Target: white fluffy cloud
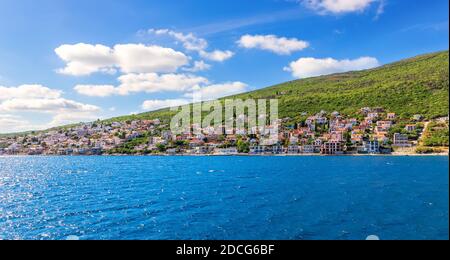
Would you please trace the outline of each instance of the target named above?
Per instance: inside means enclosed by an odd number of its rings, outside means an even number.
[[[234,52],[227,50],[225,51],[221,50],[207,51],[208,46],[208,42],[203,38],[199,38],[192,33],[186,34],[167,29],[151,29],[147,31],[152,34],[159,35],[167,35],[172,37],[183,44],[183,47],[187,50],[192,51],[196,51],[203,58],[209,60],[218,62],[222,62],[231,58],[234,56]]]
[[[219,62],[223,62],[233,57],[234,55],[235,54],[231,51],[227,51],[215,50],[211,52],[201,51],[200,50],[199,55],[203,58],[204,58],[208,60]]]
[[[353,12],[359,12],[363,11],[370,6],[373,2],[380,2],[381,5],[383,5],[383,0],[299,0],[308,7],[321,13],[328,13],[339,14]]]
[[[18,98],[58,98],[62,95],[62,91],[48,88],[44,86],[40,85],[23,85],[16,87],[8,87],[0,86],[0,101],[3,100]]]
[[[52,120],[48,125],[47,128],[49,127],[53,127],[70,124],[75,123],[94,121],[98,119],[99,119],[97,115],[92,113],[86,112],[74,112],[70,113],[60,113],[55,115]]]
[[[119,94],[126,95],[130,93],[144,92],[148,93],[165,92],[183,92],[188,91],[194,87],[200,84],[205,84],[209,82],[206,78],[193,75],[185,74],[167,74],[159,75],[155,73],[147,73],[145,74],[129,74],[119,77],[120,85],[118,88]]]
[[[116,87],[109,85],[77,85],[74,89],[80,94],[88,96],[101,97],[105,97],[113,95],[128,95],[134,93],[143,93],[172,92],[184,93],[185,97],[193,98],[193,93],[201,95],[203,100],[209,100],[245,92],[247,89],[247,85],[241,82],[235,82],[209,85],[209,80],[205,78],[189,74],[167,74],[159,75],[155,73],[148,73],[144,74],[127,74],[119,77],[120,85]],[[171,99],[173,100],[180,101],[180,99]],[[148,104],[147,108],[151,106]]]
[[[205,50],[208,46],[208,42],[204,39],[196,37],[193,33],[183,34],[184,33],[177,32],[167,29],[161,29],[157,30],[153,29],[149,29],[149,33],[153,33],[157,35],[168,35],[174,38],[182,43],[184,48],[187,50],[196,51]]]
[[[343,60],[338,60],[330,58],[323,59],[309,58],[301,58],[298,60],[290,63],[288,67],[284,68],[285,71],[291,72],[294,77],[299,78],[305,78],[330,74],[350,71],[354,71],[368,69],[380,66],[379,62],[376,58],[370,57],[362,57],[357,59],[351,60],[347,59]]]
[[[66,67],[58,70],[59,73],[76,76],[83,76],[98,72],[109,73],[115,73],[118,67],[123,73],[172,72],[189,63],[188,57],[182,53],[169,48],[154,45],[148,46],[141,44],[120,44],[116,45],[112,48],[102,45],[95,45],[80,43],[72,45],[63,45],[55,49],[56,54],[66,63]]]
[[[38,111],[43,112],[66,111],[73,111],[94,112],[99,110],[99,108],[95,106],[81,103],[74,101],[62,98],[62,91],[50,88],[40,85],[23,85],[16,87],[4,87],[0,86],[0,111]]]
[[[63,98],[51,99],[38,98],[34,99],[28,98],[15,98],[4,101],[0,105],[0,111],[24,111],[45,112],[49,113],[58,112],[96,112],[100,111],[100,108],[96,106],[80,103],[75,101],[69,100]]]
[[[79,94],[92,97],[106,97],[117,94],[117,90],[115,86],[111,85],[78,85],[73,88],[79,93]]]
[[[191,92],[184,94],[185,98],[177,99],[155,100],[147,100],[142,104],[141,109],[148,111],[152,111],[164,108],[175,107],[184,105],[199,101],[200,100],[205,101],[214,100],[219,98],[233,95],[241,93],[247,91],[247,85],[241,82],[230,82],[232,83],[216,84],[202,87],[198,86],[194,87]],[[195,100],[193,100],[195,94]]]
[[[103,71],[104,72],[114,72],[115,59],[113,50],[109,47],[97,44],[97,45],[80,43],[73,45],[62,45],[55,49],[55,53],[64,61],[66,62],[66,67],[58,70],[57,71],[62,74],[72,75],[76,76],[87,75],[97,72]]]
[[[187,99],[169,99],[165,100],[148,100],[144,101],[142,105],[142,109],[148,111],[153,111],[164,108],[175,107],[185,105],[190,103],[191,102]]]
[[[69,120],[69,117],[81,119],[88,119],[95,118],[101,109],[95,105],[86,104],[71,100],[62,97],[62,91],[50,88],[40,85],[23,85],[16,87],[0,87],[0,132],[15,132],[19,131],[43,129],[53,126],[61,125],[57,122],[64,123],[75,123]],[[47,123],[33,124],[27,119],[33,119],[33,113],[51,115],[53,118],[52,123]],[[26,118],[19,116],[21,114],[26,115]],[[61,118],[66,118],[66,120],[61,120]]]
[[[0,133],[4,133],[21,132],[32,129],[36,130],[40,130],[45,128],[47,126],[43,125],[34,125],[29,121],[20,116],[16,115],[4,114],[0,114]]]
[[[195,61],[193,66],[190,68],[185,68],[182,70],[186,71],[191,72],[196,72],[208,70],[211,68],[211,65],[208,64],[203,61]]]
[[[144,73],[136,74],[133,73],[120,76],[118,79],[121,83],[117,87],[110,85],[77,85],[74,89],[80,94],[88,96],[103,97],[114,95],[128,95],[132,93],[136,93],[143,92],[147,93],[168,92],[186,92],[190,91],[197,86],[208,83],[208,79],[190,74],[164,74],[160,75],[155,73]]]
[[[303,50],[309,46],[308,42],[300,40],[293,38],[289,39],[284,37],[278,37],[274,35],[243,35],[238,42],[238,46],[249,49],[255,48],[256,49],[267,50],[275,53],[281,55],[288,55],[294,52]]]
[[[214,100],[220,98],[229,96],[242,93],[247,91],[248,85],[244,83],[240,82],[229,82],[231,83],[217,84],[201,87],[197,87],[190,93],[185,94],[186,97],[193,97],[194,95],[204,101],[210,100]]]
[[[169,48],[166,48],[158,46],[147,46],[140,44],[128,44],[124,45],[116,45],[114,49],[116,57],[117,57],[118,65],[124,73],[146,73],[155,72],[159,73],[174,72],[182,66],[186,65],[189,61],[186,55]]]

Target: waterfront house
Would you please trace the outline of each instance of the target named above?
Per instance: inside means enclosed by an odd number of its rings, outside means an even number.
[[[17,143],[14,143],[12,144],[6,149],[9,154],[18,154],[22,148],[22,145],[21,145]]]
[[[264,146],[256,145],[255,145],[250,147],[250,154],[256,155],[261,154],[262,154],[265,152],[265,148]]]
[[[283,152],[284,151],[282,146],[277,144],[277,145],[272,146],[272,153],[275,154],[282,154]]]
[[[363,144],[363,152],[366,153],[372,154],[376,154],[380,153],[380,144],[378,140],[374,140],[370,141],[365,141]]]
[[[344,146],[342,142],[336,141],[330,141],[325,143],[324,143],[321,148],[321,154],[326,155],[334,155],[343,154],[344,152]]]
[[[167,149],[166,153],[169,155],[174,155],[178,153],[180,151],[176,148],[169,148],[171,149]]]
[[[214,154],[217,155],[234,155],[238,154],[238,151],[236,147],[231,147],[229,148],[215,148],[214,150]]]
[[[192,149],[198,147],[204,146],[205,144],[205,142],[201,140],[195,139],[194,140],[190,140],[189,143],[189,148]]]
[[[394,135],[393,145],[399,147],[409,147],[412,145],[409,142],[409,140],[408,135],[397,133]]]
[[[299,154],[300,152],[300,147],[297,145],[290,145],[288,148],[287,153],[292,155],[295,154]]]
[[[44,150],[44,148],[40,146],[36,146],[38,147],[32,147],[28,149],[28,155],[39,155],[43,154]]]
[[[209,152],[208,147],[204,146],[199,146],[201,147],[196,147],[193,149],[195,154],[199,155],[203,155],[208,153]]]
[[[301,148],[301,153],[306,154],[313,154],[315,153],[315,149],[314,145],[303,145]]]

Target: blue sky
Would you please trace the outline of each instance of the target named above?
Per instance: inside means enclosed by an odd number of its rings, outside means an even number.
[[[208,98],[256,89],[295,79],[343,71],[369,68],[424,53],[448,49],[448,0],[398,0],[261,0],[231,1],[227,0],[103,1],[0,0],[0,133],[43,128],[55,125],[146,111],[167,105],[176,105],[188,101],[193,92],[200,91]]]

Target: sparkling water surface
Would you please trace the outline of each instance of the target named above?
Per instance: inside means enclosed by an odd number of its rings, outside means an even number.
[[[383,239],[449,239],[449,157],[0,157],[0,239],[131,239],[308,239],[365,239],[372,234]]]

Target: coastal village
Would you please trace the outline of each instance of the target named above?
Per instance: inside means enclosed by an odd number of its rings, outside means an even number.
[[[129,154],[138,155],[309,155],[314,154],[333,155],[380,154],[391,154],[397,151],[407,151],[407,153],[422,153],[417,148],[429,124],[435,122],[448,126],[448,117],[441,118],[431,121],[425,120],[422,115],[415,115],[409,120],[399,120],[398,115],[380,108],[367,108],[360,109],[355,117],[346,117],[337,112],[330,112],[322,111],[314,115],[300,114],[304,119],[294,123],[291,118],[280,119],[278,128],[272,125],[261,127],[247,131],[225,131],[225,127],[221,126],[219,131],[213,127],[202,129],[202,133],[194,134],[190,131],[180,135],[174,135],[169,129],[169,125],[161,120],[141,120],[105,123],[101,121],[77,125],[72,127],[13,136],[0,136],[0,156],[11,155],[125,155]],[[238,120],[246,116],[237,116]]]

